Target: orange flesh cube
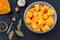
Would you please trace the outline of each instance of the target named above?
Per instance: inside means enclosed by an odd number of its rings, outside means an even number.
[[[46,24],[50,27],[54,24],[54,17],[50,17],[46,20]]]
[[[50,29],[48,25],[44,25],[46,26],[42,27],[42,31],[45,32],[49,30]]]
[[[26,17],[33,17],[33,13],[29,11],[27,11]]]
[[[32,25],[33,29],[38,28],[38,25],[34,22],[32,22]]]
[[[54,15],[55,11],[51,8],[49,8],[47,13],[49,14],[47,15]]]
[[[35,28],[37,29],[33,29],[35,30],[33,31],[40,32],[40,28]]]
[[[35,4],[34,6],[36,11],[40,11],[39,10],[40,5],[39,4]]]
[[[48,18],[48,14],[44,14],[43,16],[45,20],[46,19]]]
[[[28,10],[32,12],[34,13],[35,9],[33,8],[32,8]]]
[[[32,21],[31,19],[26,17],[26,23],[30,24]]]

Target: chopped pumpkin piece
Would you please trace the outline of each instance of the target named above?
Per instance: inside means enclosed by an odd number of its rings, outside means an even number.
[[[35,4],[34,6],[36,11],[40,11],[39,10],[40,5],[39,4]]]
[[[51,8],[49,8],[47,14],[50,15],[54,15],[55,11]]]
[[[38,20],[38,25],[45,24],[45,20],[41,19]]]
[[[33,25],[29,24],[29,27],[32,28],[32,26]]]
[[[39,8],[39,12],[43,6],[40,4]]]
[[[38,18],[37,17],[39,16],[36,16],[32,18],[32,21],[37,22],[38,22]]]
[[[42,6],[41,11],[44,13],[45,12],[45,8],[43,7]]]
[[[34,16],[37,16],[38,12],[36,10],[34,13]]]
[[[42,16],[43,14],[42,10],[41,12],[40,10],[37,14],[38,16]]]
[[[28,10],[32,12],[34,13],[35,9],[33,8],[32,8]]]
[[[38,25],[34,22],[32,22],[32,27],[33,29],[38,28]]]
[[[51,16],[46,20],[46,24],[50,27],[54,24],[54,18],[55,17]]]
[[[35,30],[34,28],[34,31],[39,32],[41,31],[40,28],[36,28]]]
[[[31,24],[32,20],[30,18],[26,17],[26,23]]]
[[[51,8],[46,5],[44,5],[44,9],[45,7],[48,11],[49,8]]]
[[[45,26],[42,24],[40,25],[38,25],[40,29]]]
[[[48,18],[48,14],[44,14],[43,16],[45,20],[46,19]]]
[[[26,17],[33,17],[33,13],[29,11],[27,11]]]
[[[42,32],[45,32],[49,30],[50,29],[48,25],[44,25],[46,26],[42,27]]]

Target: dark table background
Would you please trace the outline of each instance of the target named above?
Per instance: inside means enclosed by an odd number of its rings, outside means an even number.
[[[14,15],[17,19],[16,22],[13,24],[15,25],[13,25],[11,30],[15,30],[19,19],[24,17],[23,16],[25,10],[28,5],[34,2],[39,1],[44,1],[49,3],[56,9],[57,15],[58,17],[56,18],[58,18],[57,23],[54,28],[54,29],[47,33],[43,34],[37,34],[32,32],[25,26],[24,21],[23,21],[22,25],[21,30],[24,34],[24,37],[22,38],[16,35],[14,31],[14,38],[13,36],[12,40],[60,40],[60,17],[59,19],[60,15],[60,0],[26,0],[26,6],[22,8],[19,9],[21,10],[17,13],[14,11],[16,10],[14,10],[17,5],[17,3],[16,5],[17,0],[9,0],[9,1],[11,5],[11,9],[12,9],[10,13],[7,15],[0,15],[0,21],[4,21],[7,22],[8,25],[10,25],[11,21],[11,19]],[[0,33],[0,40],[9,40],[8,37],[8,35],[5,31],[4,33]]]

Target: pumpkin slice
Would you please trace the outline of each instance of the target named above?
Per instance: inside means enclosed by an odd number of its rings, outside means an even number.
[[[8,1],[9,0],[0,0],[0,14],[8,14],[11,10],[10,5]]]

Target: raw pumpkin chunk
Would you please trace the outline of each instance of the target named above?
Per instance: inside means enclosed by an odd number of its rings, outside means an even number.
[[[28,10],[32,12],[34,13],[35,9],[33,8],[32,8]]]
[[[47,24],[50,28],[54,23],[54,18],[55,17],[51,16],[46,20],[46,26]]]
[[[34,13],[34,16],[37,16],[38,14],[38,12],[36,10]]]
[[[26,17],[33,17],[33,13],[29,11],[27,11]]]
[[[45,20],[46,19],[48,18],[48,14],[44,14],[43,16]]]
[[[44,6],[41,8],[41,10],[45,15],[48,11],[48,8],[47,10]]]
[[[42,7],[43,7],[40,3],[39,9],[40,11]]]
[[[42,7],[41,10],[43,13],[46,11],[44,7]]]
[[[32,28],[32,26],[33,25],[29,24],[29,27]]]
[[[32,21],[37,22],[38,22],[38,18],[37,17],[39,16],[36,16],[32,18]]]
[[[40,28],[36,28],[35,30],[34,28],[34,31],[39,32],[41,31]]]
[[[34,6],[36,11],[40,11],[39,10],[40,5],[39,4],[35,4]]]
[[[40,29],[43,27],[44,27],[42,23],[41,25],[38,25]]]
[[[36,22],[32,22],[32,27],[33,29],[38,28],[38,26]]]
[[[50,15],[54,15],[55,11],[51,8],[49,8],[47,14]]]
[[[39,19],[37,20],[42,19],[43,19],[43,16],[42,15],[37,17]]]
[[[45,24],[45,20],[41,19],[38,20],[38,25]]]
[[[37,14],[38,16],[42,16],[43,14],[42,10],[41,12],[40,10]]]
[[[26,17],[26,23],[31,24],[32,20],[30,18]]]
[[[44,9],[45,7],[48,11],[49,8],[51,8],[46,5],[44,5]]]
[[[48,25],[44,25],[46,26],[42,27],[42,32],[45,32],[49,30],[50,29]]]

